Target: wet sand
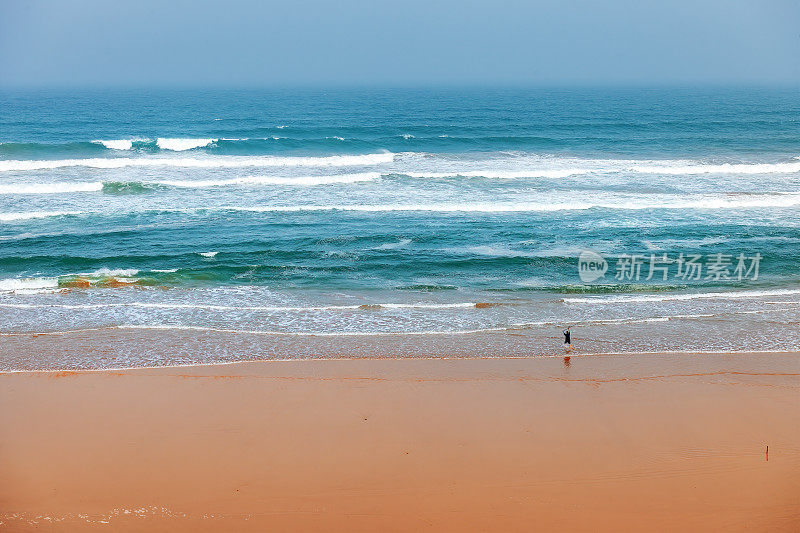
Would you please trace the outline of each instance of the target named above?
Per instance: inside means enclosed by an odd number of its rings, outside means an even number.
[[[800,355],[792,353],[752,354],[666,354],[508,359],[372,359],[268,362],[113,371],[0,373],[0,529],[7,531],[49,530],[180,531],[607,531],[800,531]]]

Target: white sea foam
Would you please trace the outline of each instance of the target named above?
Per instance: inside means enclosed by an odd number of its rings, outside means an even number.
[[[583,210],[597,208],[631,210],[658,209],[718,209],[780,207],[790,207],[800,205],[800,194],[765,194],[763,195],[731,196],[700,196],[693,200],[682,196],[623,196],[602,201],[550,202],[504,202],[413,204],[335,205],[254,206],[250,207],[231,206],[223,209],[260,212],[289,212],[335,210],[362,212],[422,211],[439,212],[479,212],[492,213],[515,212],[546,212],[568,210]]]
[[[16,278],[0,279],[0,292],[7,291],[21,293],[51,292],[59,287],[59,277],[38,277],[36,278]],[[69,276],[78,276],[92,278],[117,277],[129,278],[138,274],[140,270],[134,269],[115,269],[102,268],[88,273],[70,274]],[[51,305],[40,306],[32,305],[26,305],[23,307],[54,307]],[[10,304],[3,304],[0,307],[16,307],[16,305]],[[81,308],[81,306],[65,306],[65,308]]]
[[[401,172],[400,175],[416,178],[438,178],[436,179],[448,178],[467,177],[472,178],[479,177],[495,179],[547,178],[562,178],[585,173],[589,170],[572,168],[574,169],[542,169],[520,170],[471,170],[443,172]]]
[[[343,331],[326,332],[306,331],[245,330],[241,329],[229,329],[198,326],[161,324],[125,324],[127,325],[112,326],[97,328],[88,328],[72,330],[29,332],[0,332],[0,336],[57,335],[79,334],[91,331],[112,329],[135,330],[162,330],[185,331],[199,331],[251,335],[280,336],[318,337],[354,337],[377,336],[413,336],[458,335],[507,331],[514,328],[501,327],[470,329],[466,330],[439,330],[417,331]]]
[[[144,185],[153,184],[184,188],[204,188],[228,186],[269,185],[310,186],[343,183],[355,183],[380,179],[381,173],[356,173],[333,175],[288,177],[276,176],[252,176],[222,180],[166,180],[150,182],[145,182]],[[57,182],[0,184],[0,195],[57,194],[64,194],[80,192],[95,192],[102,191],[105,182],[97,181],[93,182]]]
[[[412,242],[412,239],[401,239],[400,241],[391,243],[385,243],[378,246],[374,249],[381,250],[388,250],[401,248],[406,246]]]
[[[0,213],[0,221],[13,221],[52,217],[84,214],[80,211],[35,211],[33,212]]]
[[[477,303],[471,302],[466,302],[442,304],[412,303],[387,303],[317,306],[235,306],[204,304],[151,303],[135,302],[127,305],[146,308],[181,309],[200,309],[230,311],[263,311],[286,312],[307,312],[326,311],[359,310],[402,309],[442,309],[475,308]]]
[[[61,194],[79,192],[94,192],[102,190],[104,184],[98,180],[94,182],[61,182],[39,183],[22,183],[0,184],[0,194],[12,195],[15,194]]]
[[[386,336],[421,336],[444,335],[458,335],[491,332],[507,331],[509,327],[499,327],[462,330],[395,331],[341,331],[331,332],[297,331],[251,330],[244,330],[217,328],[200,326],[158,324],[146,325],[130,324],[126,325],[115,326],[116,329],[174,330],[203,331],[223,333],[280,336],[341,337]],[[68,332],[55,332],[52,334],[62,334]]]
[[[5,292],[20,292],[24,293],[39,292],[46,290],[51,290],[58,287],[58,278],[10,278],[8,279],[0,279],[0,291]]]
[[[753,290],[693,293],[671,294],[621,294],[608,296],[588,297],[576,297],[564,298],[564,303],[616,304],[623,303],[653,302],[704,299],[743,299],[758,298],[766,296],[775,296],[800,294],[800,289],[778,289],[774,290]]]
[[[127,140],[123,139],[121,140],[96,140],[92,141],[93,143],[100,144],[104,146],[109,149],[120,150],[131,150],[133,145],[134,139]]]
[[[740,164],[692,164],[684,165],[676,164],[632,165],[628,169],[636,172],[645,173],[672,174],[678,175],[685,174],[757,174],[780,173],[793,173],[800,172],[800,162],[786,162],[784,163]]]
[[[152,157],[130,158],[97,158],[54,160],[14,160],[0,161],[0,171],[23,171],[53,169],[68,167],[83,167],[105,169],[114,169],[128,167],[220,168],[277,167],[330,167],[367,166],[391,163],[394,159],[394,153],[376,153],[363,155],[346,155],[313,157],[249,156],[223,156],[196,158]]]
[[[632,173],[674,175],[722,174],[745,175],[784,173],[790,174],[800,172],[800,161],[748,163],[743,162],[713,163],[694,160],[668,160],[596,159],[555,157],[524,153],[504,153],[499,156],[482,159],[471,159],[457,158],[444,154],[405,152],[397,155],[400,159],[416,166],[412,172],[400,172],[413,177],[459,177],[514,178],[556,178],[589,174]]]
[[[466,302],[439,304],[417,303],[387,303],[317,306],[237,306],[195,303],[189,304],[168,302],[164,303],[150,302],[128,302],[126,303],[70,304],[0,303],[0,307],[11,308],[51,308],[74,309],[93,309],[133,307],[148,309],[192,309],[218,311],[255,311],[278,312],[314,312],[360,310],[365,311],[374,311],[384,309],[415,309],[438,310],[476,308],[477,304],[473,302]],[[0,280],[0,287],[2,282],[7,280]],[[51,278],[57,282],[57,278]]]
[[[84,275],[99,277],[97,276],[106,277],[129,277],[134,276],[140,272],[138,269],[114,269],[102,268],[90,273]]]
[[[177,151],[183,151],[207,146],[217,141],[219,139],[205,138],[201,138],[197,139],[193,138],[158,138],[156,143],[158,147],[164,150]]]
[[[375,212],[498,213],[550,212],[569,210],[585,210],[595,208],[627,210],[664,209],[723,209],[746,208],[791,207],[800,205],[800,193],[796,194],[763,194],[723,196],[704,195],[693,199],[678,195],[654,195],[610,197],[604,201],[546,202],[501,202],[406,204],[375,204],[367,205],[359,204],[235,206],[196,208],[163,209],[159,212],[188,213],[224,211],[255,212],[295,212],[318,211]],[[0,213],[0,221],[10,221],[69,215],[88,214],[102,215],[102,212],[60,211],[37,211],[35,212]],[[146,210],[131,213],[147,213]]]
[[[160,184],[170,186],[186,188],[203,188],[236,185],[274,185],[307,186],[343,183],[354,183],[374,180],[380,178],[380,173],[358,173],[356,174],[348,174],[317,176],[284,177],[276,176],[251,176],[226,180],[167,180],[156,182]]]
[[[216,251],[213,251],[209,252],[198,252],[198,254],[204,257],[209,258],[213,258],[220,252]]]
[[[478,304],[474,302],[463,302],[459,303],[439,304],[431,304],[417,303],[413,304],[395,303],[376,304],[376,307],[385,308],[391,308],[402,309],[406,308],[423,309],[441,309],[464,308],[474,308]]]
[[[451,248],[443,250],[451,253],[475,255],[494,257],[532,257],[536,254],[530,251],[520,250],[515,250],[507,245],[478,245],[474,246],[468,246],[464,248]]]

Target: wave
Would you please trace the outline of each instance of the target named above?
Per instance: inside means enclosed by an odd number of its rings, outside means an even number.
[[[92,276],[96,277],[103,276],[118,276],[129,277],[134,276],[141,271],[137,269],[110,269],[105,267],[99,269],[95,271],[84,275]]]
[[[157,182],[124,181],[118,182],[102,182],[102,193],[112,195],[132,195],[141,194],[156,191],[165,187]]]
[[[64,182],[0,184],[0,195],[57,194],[64,194],[86,192],[102,192],[111,194],[142,193],[159,189],[165,187],[188,188],[208,188],[230,186],[282,185],[289,186],[308,186],[355,183],[380,179],[381,173],[357,173],[349,174],[314,176],[285,177],[275,176],[252,176],[222,180],[167,180],[148,182],[131,181],[127,182]]]
[[[398,156],[402,162],[412,163],[410,170],[396,170],[397,174],[417,178],[451,178],[460,177],[500,179],[543,178],[555,179],[588,174],[630,173],[671,175],[738,174],[751,175],[781,173],[791,174],[800,172],[800,161],[761,163],[708,163],[690,160],[647,160],[570,158],[521,153],[504,152],[481,159],[461,155],[414,152],[401,152]],[[235,155],[208,155],[204,158],[184,158],[160,156],[131,158],[119,157],[49,160],[29,160],[21,159],[0,161],[0,171],[18,171],[51,169],[78,166],[93,168],[152,167],[231,168],[271,166],[351,166],[390,163],[395,160],[393,153],[379,154],[311,156]],[[268,139],[238,138],[160,138],[153,140],[137,139],[94,140],[91,144],[117,151],[129,151],[137,147],[149,151],[179,152],[200,148],[233,145]],[[327,139],[342,142],[343,138],[334,136]],[[433,165],[429,171],[418,170]],[[49,145],[34,145],[45,148]]]
[[[219,139],[205,138],[196,139],[192,138],[158,138],[156,141],[156,145],[161,149],[173,151],[184,151],[207,146],[217,141]]]
[[[432,167],[427,171],[398,172],[411,177],[426,178],[479,177],[500,179],[531,178],[561,178],[589,174],[604,174],[624,172],[646,174],[681,175],[722,174],[744,174],[749,175],[800,172],[800,161],[761,163],[708,163],[700,161],[680,159],[668,160],[596,159],[549,156],[520,152],[499,152],[498,156],[465,159],[447,154],[441,154],[417,152],[403,152],[398,154],[401,160],[408,160],[428,167],[432,163],[440,165],[445,163],[449,168],[444,169]]]
[[[632,318],[584,320],[580,321],[543,321],[515,323],[508,325],[458,330],[434,330],[410,331],[406,330],[384,331],[287,331],[265,330],[250,330],[174,324],[127,324],[107,327],[106,329],[161,330],[188,331],[277,336],[342,337],[397,336],[427,336],[514,332],[530,328],[563,326],[567,324],[579,324],[583,326],[596,326],[622,324],[638,324],[668,322],[674,320],[701,320],[723,315],[707,314],[677,314],[661,316]],[[40,333],[56,335],[91,331],[97,328],[91,328],[84,330],[75,330],[46,332]],[[0,335],[7,336],[21,335],[23,333],[0,333]]]
[[[370,212],[417,211],[440,212],[446,213],[451,212],[505,213],[522,212],[545,212],[571,210],[584,210],[596,208],[626,210],[669,209],[718,209],[780,207],[791,207],[800,205],[800,193],[781,194],[750,195],[750,197],[707,197],[695,200],[683,200],[684,196],[677,196],[673,199],[659,201],[646,198],[629,198],[611,199],[607,201],[569,202],[510,202],[502,203],[486,202],[482,203],[424,204],[327,205],[260,206],[246,207],[232,206],[218,209],[238,211],[265,212],[339,211]]]
[[[80,192],[95,192],[100,191],[104,188],[104,183],[99,181],[93,182],[81,182],[29,183],[7,184],[0,184],[0,194],[12,195],[15,194],[60,194]]]
[[[716,316],[723,316],[709,313],[699,313],[697,314],[681,314],[649,317],[631,318],[619,318],[576,320],[550,321],[521,322],[513,323],[510,327],[517,328],[525,328],[549,326],[579,325],[583,327],[587,326],[648,323],[668,322],[672,320],[692,320],[697,319],[712,318]]]
[[[248,138],[166,138],[160,137],[154,140],[145,138],[122,139],[112,140],[93,140],[92,143],[101,145],[108,149],[125,151],[131,150],[135,147],[140,148],[158,149],[172,151],[184,151],[199,148],[207,147],[219,141],[234,142],[252,140]]]
[[[60,289],[114,288],[125,287],[136,285],[152,285],[156,280],[134,277],[141,272],[137,269],[112,269],[102,268],[90,273],[86,273],[67,275],[56,278]]]
[[[142,280],[136,277],[141,271],[137,269],[117,269],[101,268],[92,272],[66,275],[54,277],[24,278],[16,278],[0,279],[0,292],[32,293],[41,292],[50,292],[59,289],[102,287],[119,287],[137,284]]]
[[[291,156],[221,156],[202,158],[169,158],[165,157],[141,158],[96,158],[53,160],[14,160],[0,161],[0,171],[19,171],[42,170],[70,167],[82,167],[104,169],[115,169],[127,167],[165,167],[188,168],[237,168],[260,167],[330,167],[367,166],[391,163],[394,159],[394,154],[389,152],[360,155],[313,156],[311,157]]]
[[[757,198],[750,200],[726,200],[722,199],[699,201],[677,201],[671,202],[629,201],[557,203],[485,203],[429,204],[319,205],[257,206],[229,206],[202,208],[186,208],[132,211],[127,214],[144,214],[152,212],[165,213],[174,213],[233,212],[278,213],[330,211],[378,213],[383,212],[426,212],[449,213],[519,213],[585,210],[594,208],[624,210],[669,209],[723,209],[746,208],[787,207],[800,205],[800,193],[781,197]],[[103,215],[103,212],[75,211],[37,211],[33,212],[0,213],[0,222],[73,215]]]
[[[121,325],[58,331],[24,332],[0,332],[0,336],[5,336],[9,337],[26,335],[59,335],[78,334],[86,332],[117,329],[144,330],[202,331],[208,332],[253,335],[281,336],[320,337],[355,337],[378,336],[418,336],[441,335],[457,335],[507,331],[516,328],[500,327],[484,328],[465,330],[396,331],[345,331],[329,332],[295,331],[255,330],[242,330],[199,326],[161,324],[126,324]]]
[[[461,303],[439,304],[413,303],[388,303],[318,306],[237,306],[206,304],[159,303],[141,302],[129,302],[127,303],[70,304],[39,304],[17,303],[0,303],[0,307],[7,308],[36,308],[40,309],[49,308],[72,309],[97,309],[131,307],[150,309],[165,309],[169,310],[188,309],[219,311],[257,311],[280,312],[308,312],[331,311],[395,309],[417,309],[436,310],[472,308],[479,309],[496,306],[501,304],[465,302]],[[48,287],[52,288],[59,287],[57,278],[44,278],[36,281],[30,281],[29,287],[36,288]],[[17,290],[15,282],[29,280],[0,280],[0,287],[4,287],[3,282],[9,282],[8,288],[0,288],[0,290]]]
[[[8,222],[9,221],[16,221],[33,219],[77,215],[83,214],[83,211],[36,211],[32,212],[1,213],[0,214],[0,221]]]
[[[545,202],[499,202],[438,204],[374,204],[370,205],[348,204],[314,205],[230,206],[129,211],[128,214],[144,214],[152,212],[166,213],[241,212],[267,213],[271,212],[280,213],[326,211],[359,212],[426,212],[449,213],[521,213],[600,209],[628,210],[667,209],[723,209],[746,208],[791,207],[800,205],[800,193],[722,197],[711,197],[695,200],[679,200],[657,201],[644,198],[612,199],[602,202],[575,202],[567,203]],[[13,221],[40,218],[73,215],[103,215],[103,212],[77,211],[37,211],[33,212],[0,213],[0,221]]]
[[[395,249],[402,248],[412,243],[412,239],[404,238],[396,242],[386,243],[379,245],[373,249],[380,250],[391,250]]]
[[[623,303],[654,302],[683,300],[704,299],[740,299],[757,298],[767,296],[775,296],[800,294],[800,289],[777,289],[771,290],[732,291],[718,292],[673,294],[643,295],[635,295],[621,294],[603,297],[586,297],[564,298],[564,303],[618,304]]]
[[[140,139],[131,139],[127,140],[123,139],[121,140],[97,140],[91,141],[96,144],[100,144],[109,149],[118,150],[131,150],[133,146],[133,142]]]
[[[5,292],[17,292],[26,293],[48,291],[58,289],[58,278],[11,278],[0,280],[0,291]]]
[[[676,175],[689,174],[757,174],[780,173],[793,173],[800,172],[800,162],[771,163],[735,164],[728,163],[724,164],[654,165],[635,165],[628,168],[627,170],[643,173],[674,174]]]
[[[226,180],[168,180],[156,182],[157,184],[184,188],[204,188],[234,185],[279,185],[310,186],[343,183],[353,183],[376,180],[380,177],[380,173],[358,173],[354,174],[348,174],[317,176],[283,177],[275,176],[251,176]]]
[[[397,175],[415,178],[429,178],[440,179],[464,177],[473,178],[508,179],[537,178],[562,178],[590,172],[589,170],[583,169],[532,169],[530,170],[517,170],[513,171],[493,170],[467,171],[435,172],[399,172]]]
[[[334,332],[254,330],[241,330],[200,326],[159,324],[145,325],[130,324],[126,325],[113,326],[115,329],[171,330],[205,331],[209,332],[277,336],[344,337],[387,336],[417,336],[440,335],[457,335],[507,331],[513,329],[504,326],[463,330],[439,330],[417,331],[340,331]],[[55,332],[52,334],[58,334],[63,332]]]

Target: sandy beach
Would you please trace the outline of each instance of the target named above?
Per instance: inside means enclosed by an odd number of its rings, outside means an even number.
[[[51,530],[178,531],[511,531],[550,530],[593,531],[797,531],[800,526],[800,366],[797,353],[754,353],[750,354],[664,354],[513,359],[449,359],[280,361],[111,371],[1,373],[0,379],[0,527],[5,531]]]

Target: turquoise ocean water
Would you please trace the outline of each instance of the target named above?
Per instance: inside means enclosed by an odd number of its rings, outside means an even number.
[[[534,90],[530,89],[285,90],[265,91],[8,91],[0,93],[0,369],[106,367],[292,357],[561,354],[560,329],[573,325],[576,353],[684,350],[787,350],[800,348],[800,96],[797,89]],[[606,260],[606,275],[589,281],[579,275],[579,255],[589,249]],[[693,256],[701,274],[687,276],[682,262]]]

